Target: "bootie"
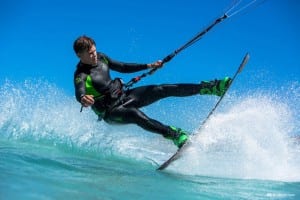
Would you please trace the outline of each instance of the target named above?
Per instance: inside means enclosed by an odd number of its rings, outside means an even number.
[[[186,132],[179,128],[177,128],[173,126],[169,126],[170,128],[170,134],[165,138],[171,139],[173,142],[178,148],[182,147],[184,143],[188,140],[188,136]]]
[[[225,77],[224,79],[220,80],[206,81],[202,81],[201,83],[203,87],[200,91],[200,94],[203,95],[215,95],[220,96],[224,95],[226,91],[230,85],[232,79],[229,77]]]

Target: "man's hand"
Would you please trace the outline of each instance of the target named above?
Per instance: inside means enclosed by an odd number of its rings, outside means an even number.
[[[81,103],[83,107],[87,107],[93,105],[94,103],[94,96],[92,95],[85,95],[81,97]]]
[[[163,62],[160,60],[157,61],[153,63],[147,64],[148,68],[159,68],[163,66]]]

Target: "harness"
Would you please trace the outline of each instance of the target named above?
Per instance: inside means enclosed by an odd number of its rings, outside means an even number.
[[[96,106],[95,104],[91,107],[94,112],[98,115],[98,120],[102,121],[101,120],[106,117],[108,113],[110,113],[112,109],[124,103],[124,100],[126,96],[126,92],[123,88],[124,85],[122,79],[118,78],[115,78],[109,85],[107,91],[104,92],[104,94],[101,94],[95,97],[94,98],[96,102]],[[103,109],[100,110],[96,107],[97,105],[102,107]]]

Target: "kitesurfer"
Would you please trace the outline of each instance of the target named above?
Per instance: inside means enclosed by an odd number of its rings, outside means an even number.
[[[160,134],[166,138],[172,140],[177,147],[181,147],[186,142],[188,138],[187,132],[179,128],[172,126],[166,125],[156,120],[149,117],[139,109],[145,106],[149,105],[161,99],[168,97],[181,97],[190,96],[198,94],[202,95],[207,94],[222,96],[230,84],[231,78],[227,77],[221,80],[203,81],[199,84],[172,84],[152,85],[142,86],[126,90],[124,90],[122,80],[118,78],[112,79],[110,75],[110,70],[117,71],[123,73],[131,73],[148,69],[159,68],[163,65],[162,61],[157,61],[153,63],[147,64],[127,63],[114,60],[102,53],[96,51],[96,43],[92,38],[85,36],[81,36],[75,40],[73,47],[76,54],[80,60],[75,71],[74,75],[75,95],[77,100],[83,107],[87,107],[91,106],[92,110],[97,114],[99,118],[110,124],[116,123],[121,124],[135,124],[148,131]]]

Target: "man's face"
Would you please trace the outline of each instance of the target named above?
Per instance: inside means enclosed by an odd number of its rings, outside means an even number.
[[[97,65],[97,54],[95,45],[94,45],[87,51],[85,51],[77,54],[80,59],[82,63],[94,66]]]

